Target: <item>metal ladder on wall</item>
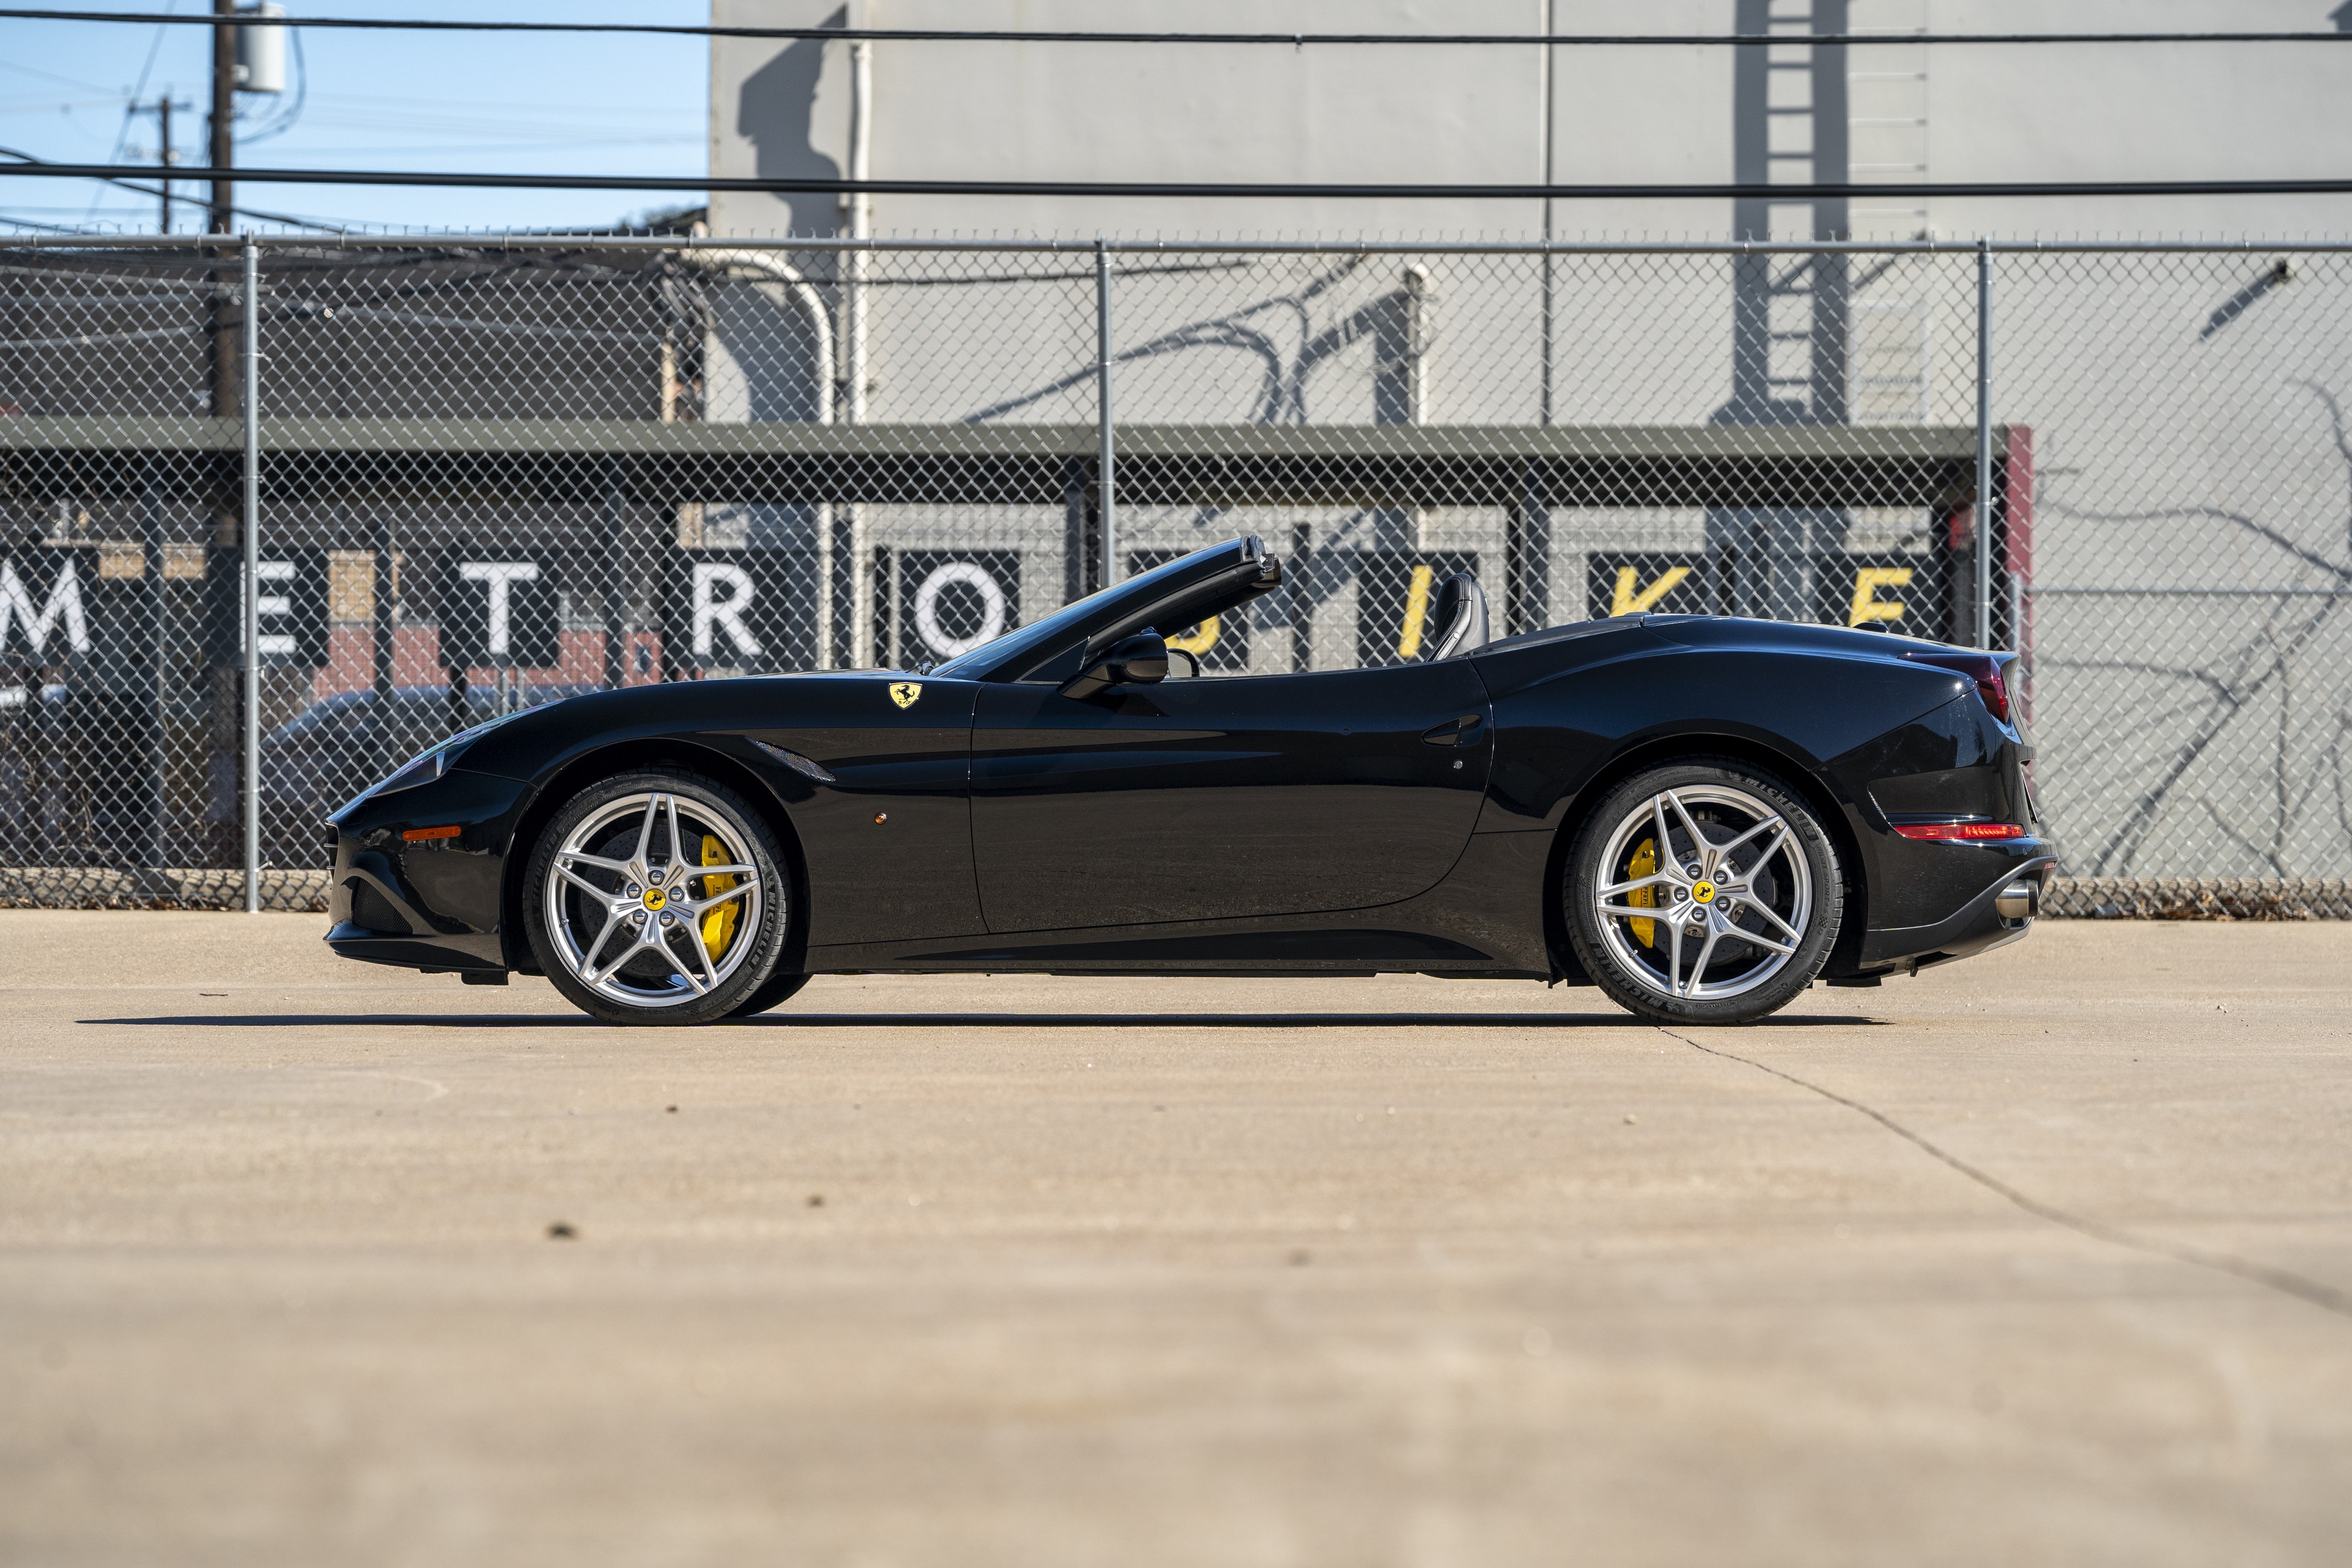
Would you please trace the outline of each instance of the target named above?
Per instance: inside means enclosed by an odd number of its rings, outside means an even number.
[[[1877,276],[1858,276],[1851,309],[1848,379],[1850,416],[1854,423],[1926,423],[1931,416],[1932,319],[1928,302],[1901,268]],[[1851,176],[1855,183],[1923,181],[1929,177],[1929,47],[1924,44],[1873,46],[1850,52],[1848,75],[1848,140]],[[1924,197],[1858,198],[1849,211],[1855,238],[1914,239],[1932,235],[1931,215]],[[1930,31],[1929,0],[1849,0],[1849,31],[1898,38],[1922,37]]]

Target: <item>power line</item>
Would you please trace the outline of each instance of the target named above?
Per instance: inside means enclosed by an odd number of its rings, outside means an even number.
[[[140,100],[167,33],[163,28],[158,26],[138,79],[124,103],[121,123],[108,162],[118,162],[124,152],[131,127],[140,108]],[[85,221],[93,219],[100,201],[102,197],[102,192],[94,196]],[[167,149],[163,162],[170,162]]]
[[[105,95],[100,101],[110,103],[118,101],[121,95],[118,89],[27,66],[11,60],[0,59],[0,69],[39,78]]]
[[[781,179],[381,171],[179,167],[173,171],[174,180],[391,186],[613,191],[693,191],[737,193],[907,195],[1189,198],[1570,200],[1685,199],[1759,199],[1790,203],[1869,196],[2016,198],[2352,193],[2352,178],[2072,182],[1893,182],[1883,183],[1420,184],[1407,183],[1298,183],[924,180]],[[0,165],[0,176],[122,180],[155,176],[149,166],[30,162]]]
[[[1466,34],[1130,32],[929,28],[772,27],[678,24],[531,22],[492,20],[266,16],[239,13],[233,26],[374,30],[646,35],[831,41],[1239,45],[1287,47],[1339,46],[1758,47],[1778,45],[1853,46],[2352,42],[2352,33],[2240,31],[2146,33],[1873,33],[1751,35],[1585,34]],[[0,19],[213,26],[215,16],[4,7]]]
[[[163,170],[143,165],[105,165],[112,172],[82,174],[72,177],[89,178],[152,197],[160,197],[163,193],[159,185],[140,183],[167,174],[172,182],[205,180],[216,177],[220,172],[207,169],[190,171],[175,165]],[[0,175],[37,176],[60,166],[44,162],[16,149],[0,146],[0,156],[23,160],[15,163],[0,162]],[[348,232],[335,225],[289,214],[236,206],[230,210],[240,216],[334,233]]]

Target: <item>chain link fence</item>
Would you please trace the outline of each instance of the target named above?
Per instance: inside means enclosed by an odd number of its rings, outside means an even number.
[[[2340,408],[2352,347],[2352,251],[2325,247],[744,244],[675,239],[269,239],[204,249],[188,240],[6,241],[0,256],[0,900],[316,905],[324,896],[324,814],[440,736],[515,706],[618,685],[940,660],[1187,549],[1255,532],[1286,559],[1286,591],[1178,637],[1214,674],[1354,667],[1416,657],[1435,582],[1466,570],[1486,585],[1500,633],[1643,610],[1739,614],[1870,627],[2021,651],[2042,794],[2065,854],[2057,907],[2080,914],[2352,915],[2352,816],[2344,769],[2352,705],[2352,455]]]

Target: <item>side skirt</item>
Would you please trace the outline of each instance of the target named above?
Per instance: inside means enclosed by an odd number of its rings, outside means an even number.
[[[963,972],[1111,975],[1335,976],[1398,972],[1541,979],[1563,977],[1545,943],[1544,872],[1553,835],[1538,831],[1471,835],[1458,863],[1437,886],[1409,900],[1373,908],[1268,917],[1001,934],[903,943],[843,944],[811,947],[806,961],[810,972]]]

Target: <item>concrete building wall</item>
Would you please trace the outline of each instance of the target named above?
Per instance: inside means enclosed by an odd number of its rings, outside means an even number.
[[[1918,163],[1936,181],[2327,177],[2352,166],[2352,46],[2152,45],[1922,47],[1899,41],[1916,31],[2326,30],[2352,21],[2326,0],[853,0],[863,26],[985,28],[1618,33],[1882,32],[1896,42],[1867,48],[1553,47],[1321,47],[910,43],[875,47],[873,172],[878,177],[1379,182],[1539,182],[1547,162],[1560,183],[1724,182],[1752,172],[1759,136],[1774,152],[1769,177],[1799,182],[1843,159],[1860,181],[1895,181]],[[1543,234],[1547,216],[1536,202],[1020,200],[910,196],[877,201],[877,228],[899,234]],[[847,47],[844,45],[721,38],[713,41],[711,168],[719,176],[836,174],[848,157]],[[1847,227],[1864,236],[2114,233],[2290,234],[2352,228],[2352,199],[2280,196],[2053,201],[1891,199],[1858,204]],[[1747,224],[1726,202],[1556,204],[1551,232],[1727,235]],[[730,195],[714,201],[714,228],[746,235],[832,233],[841,220],[835,199]],[[713,0],[713,20],[731,25],[847,25],[843,0]]]
[[[1461,183],[1541,179],[1541,62],[1537,50],[1159,47],[955,43],[876,47],[873,170],[879,178]],[[1153,235],[1264,229],[1318,233],[1528,230],[1530,204],[1407,201],[1248,204],[1199,201],[908,197],[877,204],[877,225],[898,233]],[[1104,5],[1076,0],[881,0],[860,9],[866,26],[1229,30],[1528,31],[1538,12],[1528,0],[1313,0],[1273,5],[1234,0]],[[713,172],[782,174],[843,169],[848,159],[847,47],[718,38],[713,52]],[[721,233],[830,233],[841,219],[830,198],[720,197],[712,224]],[[713,0],[719,22],[815,26],[848,16],[837,0]]]

